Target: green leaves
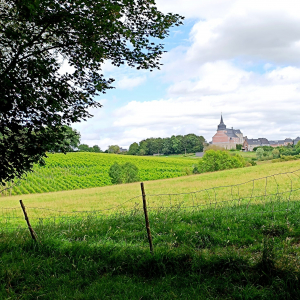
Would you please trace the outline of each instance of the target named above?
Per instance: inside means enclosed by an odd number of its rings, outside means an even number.
[[[170,14],[165,15],[157,10],[154,0],[66,0],[60,1],[44,0],[0,1],[0,87],[0,132],[3,136],[0,142],[0,160],[2,164],[0,175],[0,181],[7,180],[31,170],[34,162],[38,162],[50,148],[59,143],[61,136],[56,129],[92,117],[88,109],[92,107],[101,107],[101,104],[94,100],[96,96],[112,88],[113,78],[105,78],[100,72],[104,62],[109,59],[115,67],[124,64],[141,69],[154,69],[160,66],[159,61],[163,52],[163,44],[153,43],[153,38],[163,39],[167,36],[170,26],[182,24],[182,16]],[[60,72],[61,58],[65,60],[75,69],[71,74]],[[39,132],[38,136],[30,132]],[[12,153],[5,151],[12,148]],[[47,132],[41,129],[48,127]],[[15,158],[14,151],[18,153]]]
[[[130,183],[135,182],[139,180],[138,171],[138,169],[133,163],[129,162],[124,163],[126,164],[120,165],[116,162],[110,167],[109,171],[109,175],[113,184],[128,183]]]

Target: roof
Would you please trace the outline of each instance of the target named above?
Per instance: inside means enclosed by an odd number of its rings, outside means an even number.
[[[226,126],[223,121],[222,114],[221,117],[220,124],[218,126],[218,130],[226,130]]]
[[[258,146],[265,145],[269,145],[269,141],[265,138],[259,138],[257,139],[246,139],[246,140],[249,146],[250,145],[260,145]]]
[[[227,129],[226,132],[227,130],[226,135],[229,137],[237,137],[237,138],[239,137],[235,134],[235,130],[233,129]]]

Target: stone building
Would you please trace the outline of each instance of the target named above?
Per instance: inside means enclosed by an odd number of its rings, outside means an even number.
[[[270,146],[269,142],[266,138],[250,139],[249,140],[246,136],[244,143],[243,142],[243,147],[244,151],[254,151],[252,150],[256,147],[263,146]]]
[[[227,129],[225,123],[224,125],[222,114],[221,117],[220,123],[218,126],[217,133],[213,136],[212,140],[212,144],[215,145],[222,147],[226,149],[236,149],[236,145],[239,144],[243,144],[244,142],[244,138],[242,132],[238,129],[233,129],[233,126],[231,129]]]

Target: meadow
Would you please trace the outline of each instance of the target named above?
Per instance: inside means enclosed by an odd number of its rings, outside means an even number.
[[[300,292],[300,247],[300,203],[299,199],[300,181],[300,161],[292,161],[224,171],[145,182],[147,204],[154,251],[150,254],[139,183],[135,183],[76,190],[6,197],[0,197],[1,224],[0,237],[0,299],[289,299],[297,299]],[[30,237],[19,203],[20,197],[24,202],[30,220],[38,238],[36,243]]]
[[[28,173],[22,180],[18,181],[16,185],[12,187],[10,191],[6,191],[4,195],[13,195],[30,194],[78,189],[82,189],[112,185],[108,172],[111,165],[115,162],[122,164],[126,162],[130,162],[136,165],[139,169],[139,176],[142,181],[179,177],[191,172],[193,165],[198,161],[194,159],[189,159],[153,157],[146,157],[96,153],[83,153],[49,154],[45,166],[35,165],[32,173]],[[8,186],[12,185],[10,182]]]

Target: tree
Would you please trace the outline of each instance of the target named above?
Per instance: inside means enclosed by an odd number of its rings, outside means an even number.
[[[86,144],[81,144],[78,146],[78,150],[81,152],[90,152],[90,147]]]
[[[71,152],[78,148],[80,143],[80,134],[77,130],[73,129],[69,126],[63,126],[62,131],[63,135],[63,139],[56,142],[56,144],[49,150],[52,152]]]
[[[109,175],[113,184],[118,184],[122,183],[122,167],[116,162],[110,167],[109,171]]]
[[[120,147],[117,145],[110,145],[108,148],[108,153],[112,153],[116,154],[120,153]]]
[[[43,161],[46,152],[53,148],[58,141],[62,140],[64,133],[63,126],[84,120],[92,116],[89,112],[89,108],[101,107],[94,97],[112,88],[113,79],[104,77],[101,71],[104,61],[109,61],[115,66],[120,66],[125,63],[138,69],[154,69],[160,67],[160,59],[163,52],[163,45],[155,43],[155,38],[162,39],[166,37],[171,26],[182,24],[182,17],[175,14],[164,14],[158,11],[153,0],[60,0],[6,0],[0,2],[0,145],[0,182],[18,177],[32,169],[34,163]],[[71,72],[64,72],[61,68],[63,60],[71,67]]]
[[[122,165],[120,165],[116,162],[110,167],[109,174],[109,175],[113,184],[128,183],[135,182],[139,180],[138,172],[138,168],[132,163],[128,162]]]
[[[264,155],[264,151],[263,148],[258,148],[256,151],[257,160],[258,158],[259,160],[262,159],[263,155]]]
[[[102,152],[99,146],[97,145],[95,145],[92,147],[92,151],[90,152],[94,152],[98,153]]]
[[[202,159],[199,162],[198,166],[194,167],[193,173],[200,173],[209,172],[228,169],[237,168],[241,168],[246,166],[246,162],[244,158],[240,155],[239,154],[233,155],[229,155],[231,154],[227,151],[215,150],[207,150],[204,155]]]
[[[130,155],[138,155],[139,147],[138,143],[134,142],[136,143],[131,144],[129,148],[128,153]]]

